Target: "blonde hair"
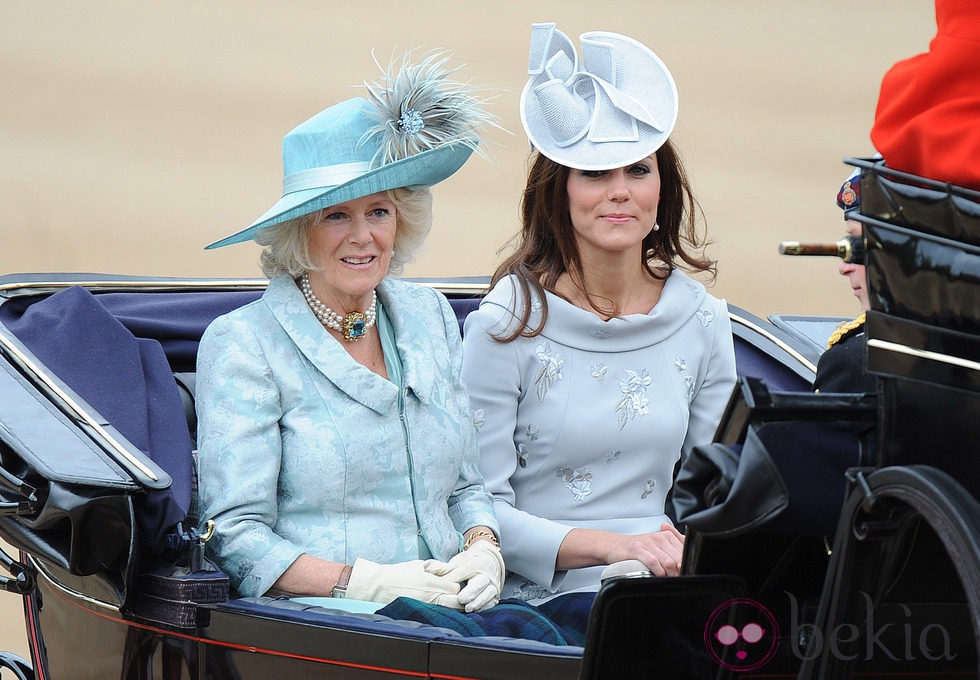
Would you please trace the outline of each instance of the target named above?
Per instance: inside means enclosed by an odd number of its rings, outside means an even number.
[[[264,248],[260,256],[260,264],[264,275],[269,278],[286,274],[296,278],[315,268],[309,252],[309,234],[323,214],[331,210],[331,206],[261,229],[253,239]],[[385,192],[396,208],[396,227],[394,249],[388,273],[396,276],[402,273],[405,265],[413,260],[423,244],[431,228],[432,220],[432,195],[427,187],[413,189],[397,188]]]

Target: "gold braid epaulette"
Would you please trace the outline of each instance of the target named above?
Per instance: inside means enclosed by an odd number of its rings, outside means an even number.
[[[840,323],[828,338],[827,347],[828,349],[838,342],[845,338],[853,332],[861,328],[865,324],[866,318],[866,313],[862,313],[853,320]]]

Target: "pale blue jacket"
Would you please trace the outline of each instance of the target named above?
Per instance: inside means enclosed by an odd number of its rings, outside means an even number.
[[[359,557],[385,564],[425,557],[426,546],[433,557],[446,561],[462,548],[462,531],[481,524],[498,530],[491,502],[478,468],[475,432],[461,380],[461,346],[458,324],[444,296],[427,287],[386,278],[378,287],[378,298],[391,320],[401,361],[404,391],[355,361],[316,320],[291,277],[275,277],[261,299],[217,319],[207,328],[199,347],[197,373],[201,518],[216,521],[215,535],[207,544],[208,551],[243,596],[263,595],[301,553],[349,564]]]

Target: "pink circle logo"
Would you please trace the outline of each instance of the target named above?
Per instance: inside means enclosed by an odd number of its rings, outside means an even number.
[[[739,672],[756,670],[770,661],[778,650],[779,630],[776,619],[768,609],[756,601],[746,598],[735,598],[722,603],[711,613],[704,630],[704,641],[707,652],[714,661],[724,668]]]

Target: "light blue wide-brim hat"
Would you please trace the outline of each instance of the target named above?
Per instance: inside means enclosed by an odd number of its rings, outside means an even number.
[[[356,97],[336,104],[313,116],[286,134],[282,142],[283,182],[282,194],[274,205],[246,228],[207,246],[211,249],[250,240],[261,230],[321,209],[387,190],[405,187],[429,187],[445,180],[462,167],[479,143],[477,126],[492,123],[492,117],[480,108],[482,103],[465,86],[445,80],[444,59],[436,55],[414,67],[403,61],[401,73],[388,75],[385,86],[368,86],[370,99]]]
[[[532,145],[542,154],[559,164],[582,170],[607,170],[632,164],[651,155],[666,142],[676,123],[678,110],[678,95],[675,81],[663,61],[645,45],[627,36],[603,31],[586,32],[580,36],[582,55],[581,61],[571,40],[550,22],[532,25],[528,72],[529,78],[522,92],[520,108],[522,123]]]

